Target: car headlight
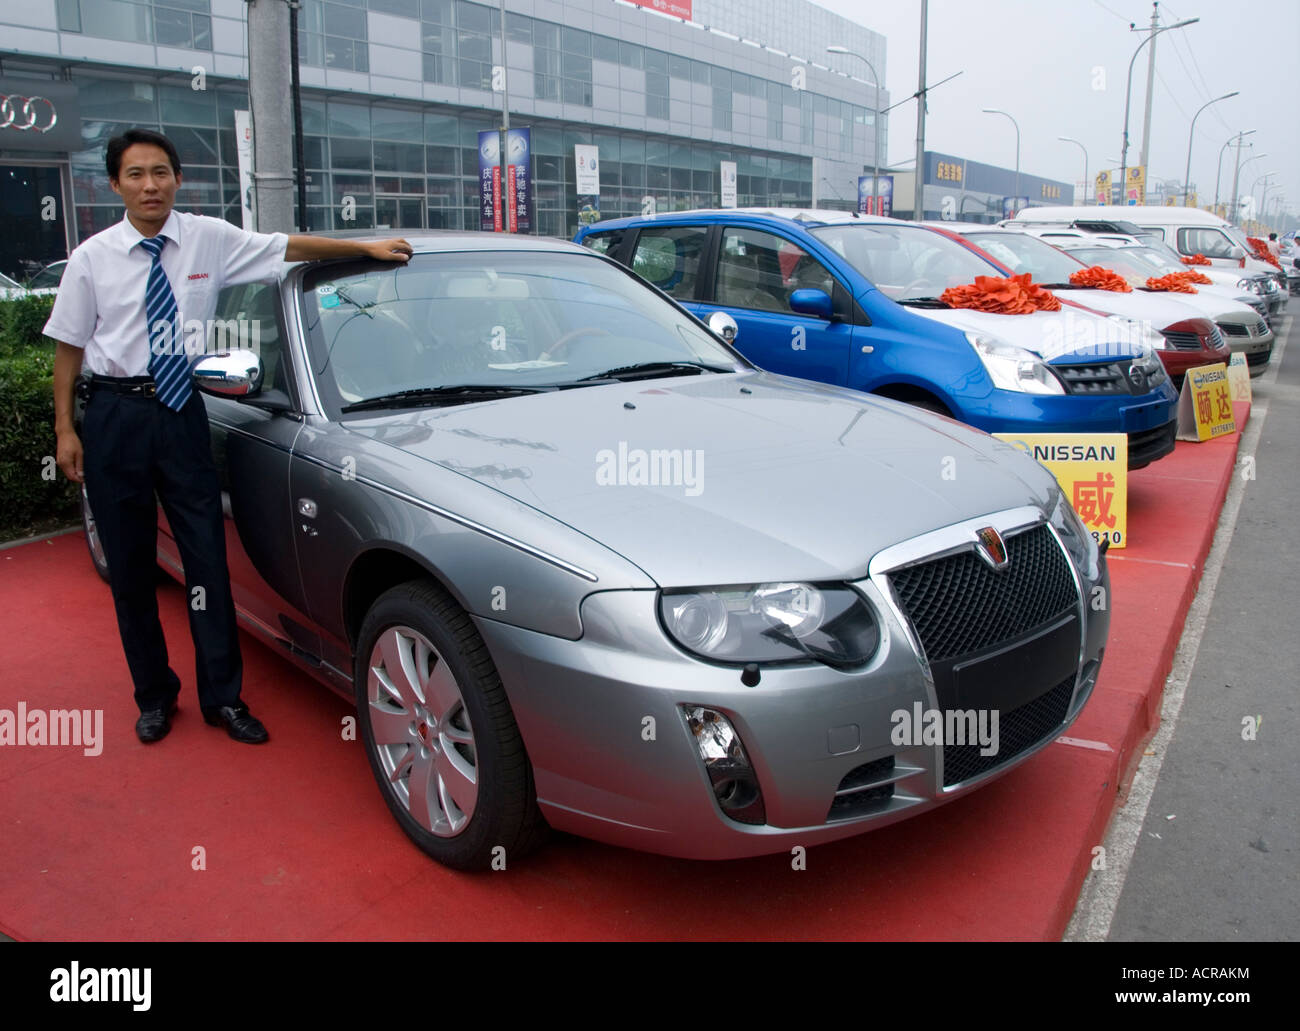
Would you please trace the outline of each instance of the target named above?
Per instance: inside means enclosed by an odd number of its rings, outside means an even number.
[[[1136,359],[1132,362],[1131,369],[1140,370],[1144,377],[1147,387],[1153,389],[1159,386],[1166,379],[1166,373],[1163,364],[1157,355],[1149,353],[1144,356]]]
[[[872,609],[858,593],[845,585],[819,586],[807,583],[783,582],[743,586],[713,587],[664,591],[660,599],[660,616],[666,631],[679,646],[709,660],[734,664],[818,661],[837,668],[863,665],[875,654],[880,642],[880,625]]]
[[[988,374],[998,388],[1034,394],[1065,394],[1065,388],[1039,357],[1025,349],[996,341],[987,337],[966,331],[965,337],[975,350]]]
[[[1265,289],[1263,281],[1252,278],[1242,278],[1237,283],[1237,288],[1246,290],[1258,294],[1262,294]]]
[[[1087,580],[1097,580],[1100,575],[1099,563],[1100,557],[1098,546],[1091,533],[1066,498],[1063,492],[1059,492],[1056,506],[1051,516],[1051,520],[1077,569]]]

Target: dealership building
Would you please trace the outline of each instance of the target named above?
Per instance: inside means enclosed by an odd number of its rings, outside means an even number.
[[[735,164],[736,204],[854,206],[858,178],[875,163],[876,110],[891,103],[866,66],[886,76],[885,37],[804,0],[636,0],[505,0],[504,48],[511,125],[531,130],[532,232],[570,237],[578,224],[574,145],[598,147],[600,216],[640,213],[650,197],[659,211],[721,204],[723,162]],[[248,24],[245,0],[29,0],[0,8],[0,202],[10,225],[0,252],[0,271],[51,259],[120,218],[122,209],[104,174],[103,150],[109,137],[132,126],[160,129],[178,144],[184,169],[177,208],[242,221],[235,117],[249,106]],[[503,62],[500,4],[462,0],[300,0],[299,38],[308,222],[310,228],[480,228],[478,133],[499,126],[503,92],[493,90],[493,68]],[[865,58],[825,53],[829,44],[844,46]]]

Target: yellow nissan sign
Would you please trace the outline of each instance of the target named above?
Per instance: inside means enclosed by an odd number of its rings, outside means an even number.
[[[1187,370],[1179,400],[1177,439],[1201,442],[1232,434],[1236,430],[1229,376],[1224,362]]]
[[[1002,433],[993,435],[1028,453],[1053,473],[1066,496],[1096,541],[1108,541],[1112,548],[1124,548],[1127,543],[1127,436],[1123,434],[1081,434],[1059,433],[1027,434]]]

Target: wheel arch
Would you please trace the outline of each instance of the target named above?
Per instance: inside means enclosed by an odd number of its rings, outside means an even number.
[[[379,597],[391,588],[407,581],[425,579],[434,581],[468,613],[471,608],[445,575],[427,560],[398,545],[382,542],[357,555],[346,573],[342,595],[343,624],[349,646],[355,654],[361,628],[367,613]]]
[[[911,382],[892,382],[873,387],[871,392],[876,395],[910,404],[921,404],[928,403],[940,406],[949,417],[955,417],[953,408],[944,397],[930,389]]]

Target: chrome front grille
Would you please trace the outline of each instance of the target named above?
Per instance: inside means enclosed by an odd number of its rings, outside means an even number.
[[[1075,608],[1079,596],[1068,560],[1046,524],[1004,539],[1009,562],[1004,570],[995,570],[977,556],[973,549],[900,569],[889,575],[905,616],[910,620],[929,662],[938,663],[988,648],[1019,636]]]

